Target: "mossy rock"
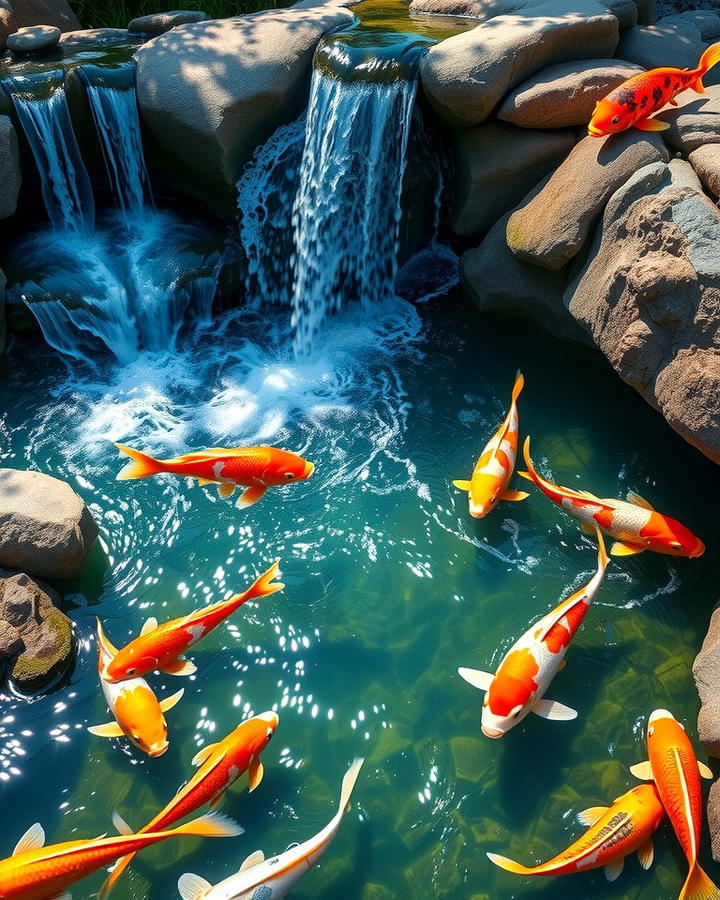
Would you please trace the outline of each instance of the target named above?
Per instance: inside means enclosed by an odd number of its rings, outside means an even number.
[[[487,750],[487,742],[474,737],[462,736],[452,737],[449,743],[452,756],[455,774],[457,778],[476,783],[485,777],[488,771],[489,756]]]
[[[368,883],[363,886],[361,896],[361,900],[393,900],[394,895],[390,890],[382,885],[374,883]]]
[[[56,608],[46,610],[41,628],[43,632],[43,646],[36,652],[27,648],[17,659],[11,669],[11,679],[22,692],[33,692],[41,689],[66,673],[72,664],[75,653],[75,644],[70,620]]]

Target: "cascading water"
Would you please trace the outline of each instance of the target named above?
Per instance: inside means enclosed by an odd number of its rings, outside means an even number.
[[[52,70],[47,72],[6,78],[3,83],[10,97],[34,157],[41,183],[42,195],[53,229],[85,233],[93,230],[94,206],[91,184],[76,141],[63,84],[63,70]]]
[[[105,68],[86,64],[77,70],[86,89],[112,188],[123,210],[128,216],[137,215],[147,205],[152,205],[152,196],[144,158],[135,86],[135,63],[129,63],[116,68]]]

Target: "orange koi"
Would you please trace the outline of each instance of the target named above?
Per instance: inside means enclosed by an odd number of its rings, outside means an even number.
[[[151,757],[159,757],[168,750],[167,725],[164,714],[178,703],[184,693],[183,689],[160,702],[144,678],[133,678],[114,684],[101,678],[101,683],[107,704],[116,720],[102,725],[89,727],[88,731],[96,736],[107,738],[127,737],[133,745]],[[98,666],[100,674],[118,652],[108,640],[98,619]]]
[[[646,870],[652,865],[654,854],[652,836],[663,820],[665,812],[654,785],[642,785],[632,789],[615,800],[611,807],[596,807],[588,809],[578,815],[578,821],[589,829],[565,850],[545,863],[530,867],[493,853],[487,853],[488,858],[497,866],[515,874],[550,876],[582,872],[603,867],[608,881],[613,881],[622,873],[625,857],[636,851],[641,865]]]
[[[244,721],[232,732],[219,742],[205,746],[193,758],[192,765],[198,767],[198,771],[176,794],[172,799],[148,824],[138,831],[137,836],[162,831],[207,803],[214,807],[220,803],[225,792],[246,770],[249,774],[249,789],[251,793],[261,782],[265,771],[259,756],[271,739],[279,723],[279,717],[274,711],[268,711]],[[134,857],[133,852],[120,860],[105,883],[103,896],[107,896]],[[116,813],[113,817],[113,821],[120,834],[133,834],[129,825]]]
[[[523,477],[534,482],[547,497],[581,522],[581,529],[586,533],[592,533],[596,526],[616,541],[609,552],[615,556],[630,556],[649,550],[662,554],[685,557],[700,557],[706,549],[702,541],[678,521],[655,510],[650,503],[634,492],[628,492],[627,501],[612,499],[601,499],[586,491],[578,491],[554,484],[541,476],[537,471],[530,456],[530,437],[524,443],[524,458],[529,471],[517,473]]]
[[[308,479],[314,472],[314,464],[293,453],[273,447],[223,448],[212,448],[165,460],[157,459],[118,443],[115,446],[133,460],[117,476],[118,480],[138,479],[162,473],[167,473],[196,478],[201,485],[217,482],[220,496],[224,498],[231,496],[237,486],[247,487],[237,502],[237,507],[246,507],[260,500],[268,488]]]
[[[187,835],[214,837],[227,837],[239,835],[243,830],[233,820],[215,813],[210,813],[175,829],[142,834],[130,834],[116,837],[74,841],[45,846],[45,832],[39,824],[33,825],[18,842],[11,857],[0,862],[0,897],[4,900],[69,900],[70,895],[63,892],[67,887],[115,861],[129,852],[135,853],[147,847],[172,837]],[[99,898],[107,896],[100,891]]]
[[[597,528],[598,552],[597,572],[585,587],[574,593],[528,629],[513,645],[503,659],[494,675],[478,670],[461,667],[457,671],[468,683],[486,692],[482,713],[482,731],[488,738],[499,739],[532,712],[549,720],[571,720],[577,717],[576,711],[558,702],[545,699],[544,695],[554,677],[563,666],[566,652],[602,582],[608,561],[601,533]]]
[[[653,712],[648,720],[647,741],[649,760],[631,767],[631,772],[640,779],[653,781],[691,868],[678,900],[720,900],[720,892],[697,862],[702,825],[702,799],[700,776],[710,779],[714,777],[709,768],[698,761],[691,743],[682,725],[667,710],[659,709]]]
[[[597,103],[588,127],[589,135],[600,137],[624,131],[632,127],[644,131],[663,131],[670,127],[668,123],[650,116],[669,103],[677,107],[675,97],[684,90],[691,88],[699,93],[704,93],[703,77],[711,67],[720,62],[720,43],[715,43],[704,51],[695,70],[682,69],[671,67],[656,68],[633,76],[615,88],[603,99]]]
[[[510,408],[504,420],[492,438],[486,445],[474,468],[470,480],[453,480],[453,485],[460,490],[468,492],[470,516],[481,519],[494,509],[500,500],[511,501],[520,501],[529,497],[527,492],[509,489],[509,483],[514,470],[517,451],[519,423],[517,405],[517,400],[524,386],[523,374],[518,370],[513,388]]]
[[[284,583],[271,581],[278,575],[279,559],[270,568],[245,592],[193,612],[185,616],[160,625],[154,617],[147,620],[139,636],[117,652],[101,673],[102,679],[109,682],[117,682],[144,675],[155,670],[178,676],[190,675],[197,671],[196,666],[181,655],[210,632],[248,600],[272,594],[284,588]]]

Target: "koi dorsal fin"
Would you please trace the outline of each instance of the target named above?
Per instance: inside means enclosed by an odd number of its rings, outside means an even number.
[[[264,861],[265,857],[262,850],[257,850],[250,854],[243,862],[239,870],[239,871],[243,871],[254,866],[258,865]]]
[[[218,745],[217,743],[213,743],[207,745],[199,750],[193,758],[191,763],[194,767],[198,767],[204,763],[211,755],[214,752]]]
[[[209,892],[213,886],[205,879],[193,873],[185,873],[180,878],[178,882],[178,890],[182,900],[202,900]]]
[[[609,807],[598,806],[589,808],[577,814],[577,819],[580,824],[586,827],[590,827],[598,822],[608,811]]]
[[[35,823],[30,827],[20,839],[16,845],[13,852],[13,856],[33,850],[41,849],[45,844],[45,833],[43,828],[39,823]]]
[[[649,510],[654,512],[655,510],[651,504],[637,493],[632,491],[627,491],[627,501],[632,504]]]
[[[140,632],[141,636],[146,634],[154,630],[158,627],[158,620],[154,616],[148,618],[145,622]]]

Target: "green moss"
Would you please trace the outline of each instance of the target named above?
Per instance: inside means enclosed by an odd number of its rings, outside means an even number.
[[[11,672],[11,678],[22,691],[37,691],[65,673],[71,664],[74,653],[74,642],[70,622],[64,614],[56,609],[52,609],[45,617],[45,625],[53,630],[57,638],[57,645],[53,652],[45,655],[34,655],[29,652],[22,653],[15,662]]]

